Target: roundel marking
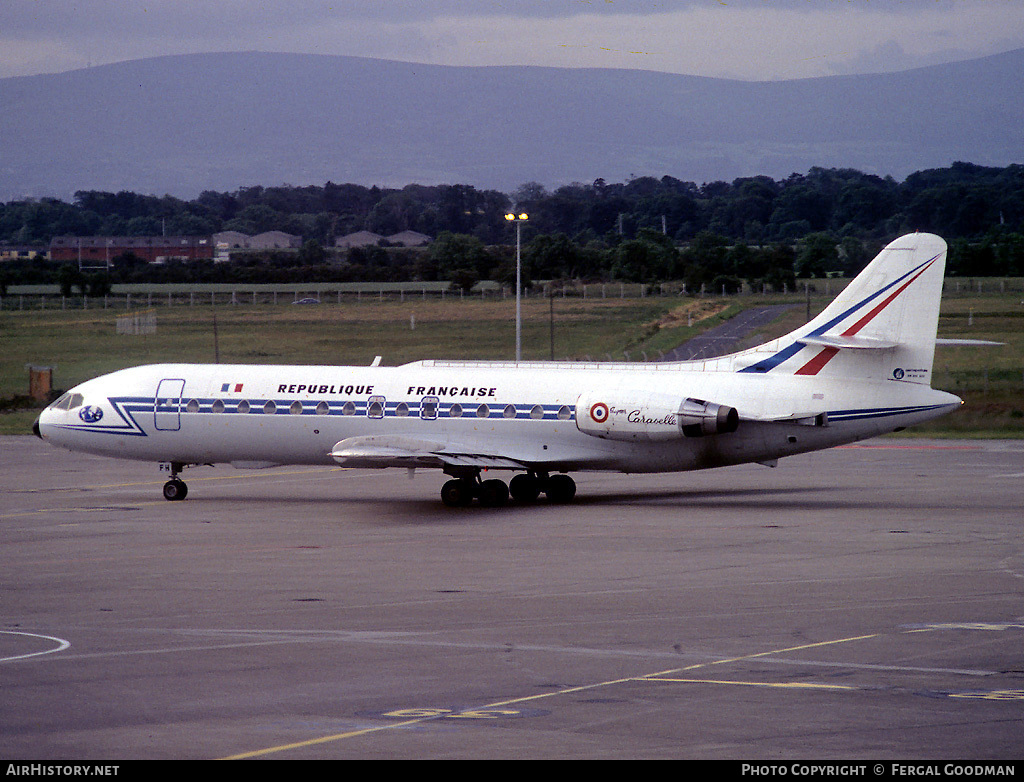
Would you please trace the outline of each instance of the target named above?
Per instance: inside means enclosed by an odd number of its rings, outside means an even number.
[[[597,423],[603,423],[607,421],[609,414],[608,406],[604,403],[599,402],[592,405],[589,411],[590,417]]]
[[[898,380],[902,380],[905,374],[904,370],[901,368],[897,368],[892,372],[894,379]]]

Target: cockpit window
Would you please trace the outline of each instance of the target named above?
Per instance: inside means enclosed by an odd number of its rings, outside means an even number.
[[[54,409],[70,410],[81,406],[84,402],[83,394],[70,392],[63,395],[50,406]]]

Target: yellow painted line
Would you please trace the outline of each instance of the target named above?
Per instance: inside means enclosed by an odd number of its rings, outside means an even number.
[[[647,678],[670,675],[713,665],[720,665],[784,653],[809,649],[874,638],[881,634],[872,634],[801,645],[746,655],[705,663],[701,663],[681,668],[672,669],[648,675],[640,678]]]
[[[602,688],[625,683],[657,680],[653,677],[662,677],[713,665],[720,665],[801,650],[816,648],[875,638],[882,635],[878,633],[800,645],[692,665],[634,677],[627,677],[562,689],[557,691],[492,702],[475,708],[474,711],[493,709]],[[222,758],[226,760],[251,758],[338,741],[345,739],[423,723],[451,715],[432,714],[420,718],[393,724],[330,735],[314,739],[259,749]],[[733,684],[742,682],[722,682]]]
[[[947,697],[970,699],[1001,700],[1024,700],[1024,690],[995,690],[985,693],[950,693]]]
[[[857,686],[821,684],[798,682],[762,682],[731,680],[699,679],[659,677],[645,677],[644,681],[657,682],[726,685],[733,685],[787,689],[838,690],[859,690]]]
[[[317,745],[387,730],[396,729],[415,725],[438,717],[433,715],[432,716],[409,720],[403,722],[352,731],[344,733],[267,748],[238,754],[221,758],[223,760],[236,760],[252,758],[264,755]]]
[[[269,473],[263,470],[246,471],[255,474],[226,475],[203,477],[189,477],[189,483],[216,481],[243,481],[269,477],[314,474],[324,472],[339,472],[344,470],[339,467],[333,468],[325,467],[302,470],[281,471]],[[30,494],[40,494],[66,492],[74,492],[147,486],[160,486],[167,481],[157,480],[155,481],[129,482],[103,485],[87,485],[76,487],[61,487],[33,490],[23,493]],[[110,510],[105,507],[70,507],[66,508],[47,508],[11,513],[0,513],[0,519],[23,517],[46,513],[75,512]],[[161,506],[167,504],[166,500],[138,502],[132,504],[142,507],[152,505]]]
[[[238,471],[243,474],[200,477],[190,477],[188,482],[201,482],[231,480],[249,480],[259,477],[291,475],[312,474],[325,471],[329,472],[342,471],[341,467],[325,467],[297,470],[268,472],[274,468]],[[159,479],[147,481],[77,487],[66,487],[51,489],[42,489],[34,490],[30,493],[45,493],[53,491],[80,491],[86,489],[92,490],[141,486],[161,485],[167,481]]]

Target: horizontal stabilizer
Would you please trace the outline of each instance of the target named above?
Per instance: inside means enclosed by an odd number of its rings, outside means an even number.
[[[1007,343],[986,340],[968,339],[942,338],[936,338],[936,345],[953,346],[1002,346]]]
[[[899,343],[895,341],[856,336],[828,335],[807,335],[800,337],[797,341],[806,345],[816,345],[840,349],[873,350],[891,349],[897,347]]]

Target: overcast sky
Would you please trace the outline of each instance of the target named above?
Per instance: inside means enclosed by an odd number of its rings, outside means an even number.
[[[538,65],[642,69],[753,80],[768,80],[896,70],[976,57],[1024,47],[1024,1],[1015,0],[418,0],[0,0],[0,77],[56,72],[155,55],[232,51],[290,52],[351,55],[447,65]]]

